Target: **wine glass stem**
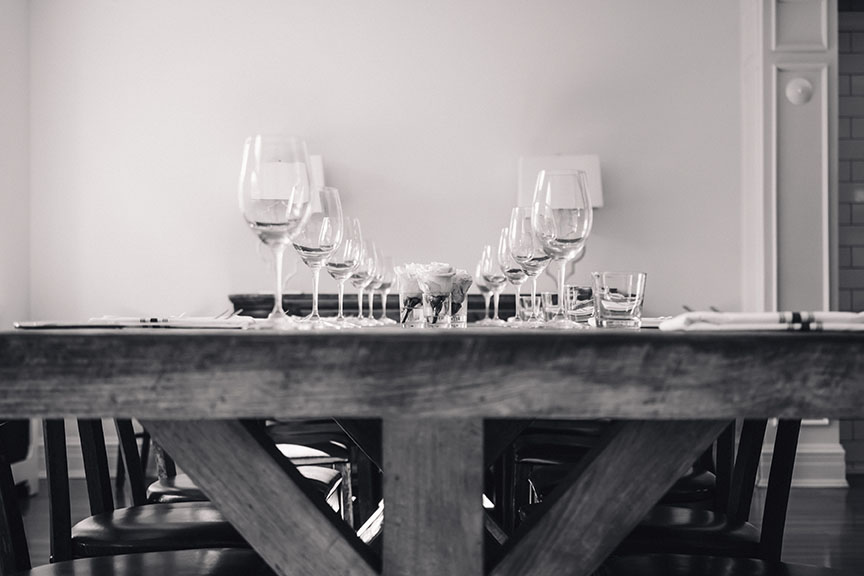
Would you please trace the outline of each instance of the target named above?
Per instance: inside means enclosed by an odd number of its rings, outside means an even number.
[[[338,314],[337,319],[344,319],[343,309],[344,291],[344,286],[345,280],[340,280],[338,283]]]
[[[568,261],[564,258],[560,262],[558,282],[559,295],[558,300],[558,310],[556,313],[556,318],[565,318],[565,291],[566,269]]]
[[[499,320],[499,303],[500,291],[496,291],[493,293],[494,303],[494,313],[493,320]]]
[[[531,301],[532,319],[540,320],[540,316],[538,306],[536,293],[537,289],[537,277],[536,275],[532,277]]]
[[[370,289],[368,297],[369,314],[368,316],[369,320],[374,319],[374,295],[375,291],[372,289]]]
[[[520,314],[521,304],[521,284],[517,284],[515,287],[515,317],[517,321],[521,318]]]
[[[485,305],[485,313],[484,320],[489,320],[490,297],[490,293],[485,293],[483,294]]]
[[[276,283],[274,293],[274,306],[269,318],[285,317],[285,313],[282,306],[282,286],[283,264],[283,257],[286,245],[281,243],[272,244],[272,250],[275,262],[276,276]]]
[[[313,281],[313,292],[312,311],[310,317],[312,319],[316,319],[320,318],[318,306],[319,298],[318,299],[319,293],[320,267],[312,267]]]
[[[387,301],[389,293],[389,290],[385,290],[382,294],[381,298],[382,300],[382,314],[381,319],[386,321],[387,315],[386,309],[387,307]]]
[[[358,318],[363,320],[363,306],[364,302],[363,298],[364,294],[364,288],[360,287],[358,291]]]

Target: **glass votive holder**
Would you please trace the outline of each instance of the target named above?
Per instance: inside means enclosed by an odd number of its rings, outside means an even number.
[[[407,328],[421,328],[425,326],[425,319],[423,307],[423,296],[421,292],[399,292],[399,318],[401,326]]]
[[[520,319],[524,322],[528,322],[538,316],[542,319],[542,300],[540,296],[533,297],[530,295],[521,295],[517,313]]]
[[[425,319],[425,326],[428,328],[449,328],[451,323],[451,293],[437,294],[424,292],[422,297],[423,305],[423,312]]]
[[[462,300],[456,303],[456,299],[451,296],[451,306],[450,325],[454,328],[467,328],[468,306],[468,301],[467,294],[462,293]]]
[[[611,328],[624,328],[637,329],[641,327],[642,306],[646,280],[646,274],[642,272],[592,272],[593,281],[595,320],[598,327]]]
[[[565,312],[568,319],[575,322],[586,323],[594,316],[594,307],[593,290],[592,286],[574,285],[565,285]]]
[[[557,293],[549,292],[542,292],[541,295],[542,301],[543,319],[547,322],[554,318],[558,311],[559,307],[559,296]]]

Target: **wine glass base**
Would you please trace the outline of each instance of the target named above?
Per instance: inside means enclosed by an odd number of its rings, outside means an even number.
[[[320,316],[315,316],[309,315],[304,318],[298,324],[298,328],[302,330],[315,330],[338,329],[339,325],[334,321],[330,319],[321,318]]]
[[[337,329],[355,329],[361,327],[351,319],[344,317],[337,317],[331,320]]]
[[[394,325],[398,323],[394,320],[390,318],[381,318],[377,320],[380,325]]]
[[[489,319],[489,321],[486,325],[486,326],[497,327],[502,327],[507,325],[507,322],[504,321],[499,318],[492,318],[494,319]]]
[[[258,320],[247,329],[252,330],[294,330],[298,329],[298,321],[287,315],[277,316],[270,315],[272,316],[262,320]]]
[[[357,324],[362,327],[373,327],[379,325],[377,321],[373,319],[370,319],[365,317],[361,319],[356,319]]]
[[[475,326],[491,326],[492,319],[487,317],[472,324]]]
[[[547,329],[564,330],[577,330],[588,329],[587,325],[581,324],[575,321],[564,318],[555,318],[545,323],[543,327]]]

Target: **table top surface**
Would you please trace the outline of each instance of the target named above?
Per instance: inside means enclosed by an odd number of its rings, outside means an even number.
[[[824,417],[864,416],[864,388],[860,383],[864,368],[864,333],[824,332],[685,332],[590,330],[572,332],[475,328],[460,330],[414,330],[378,328],[357,331],[287,332],[165,329],[27,330],[0,332],[0,416],[130,416],[155,418],[292,417],[346,416],[363,417],[535,417],[683,419],[753,416]]]

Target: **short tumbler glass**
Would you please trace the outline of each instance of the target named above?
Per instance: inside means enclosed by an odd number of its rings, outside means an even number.
[[[642,306],[646,280],[646,274],[642,272],[593,272],[593,281],[595,320],[598,327],[609,328],[622,328],[637,329],[641,327]]]
[[[564,289],[565,297],[565,312],[569,320],[583,323],[587,323],[594,315],[594,305],[593,290],[592,286],[574,285],[567,284]]]

